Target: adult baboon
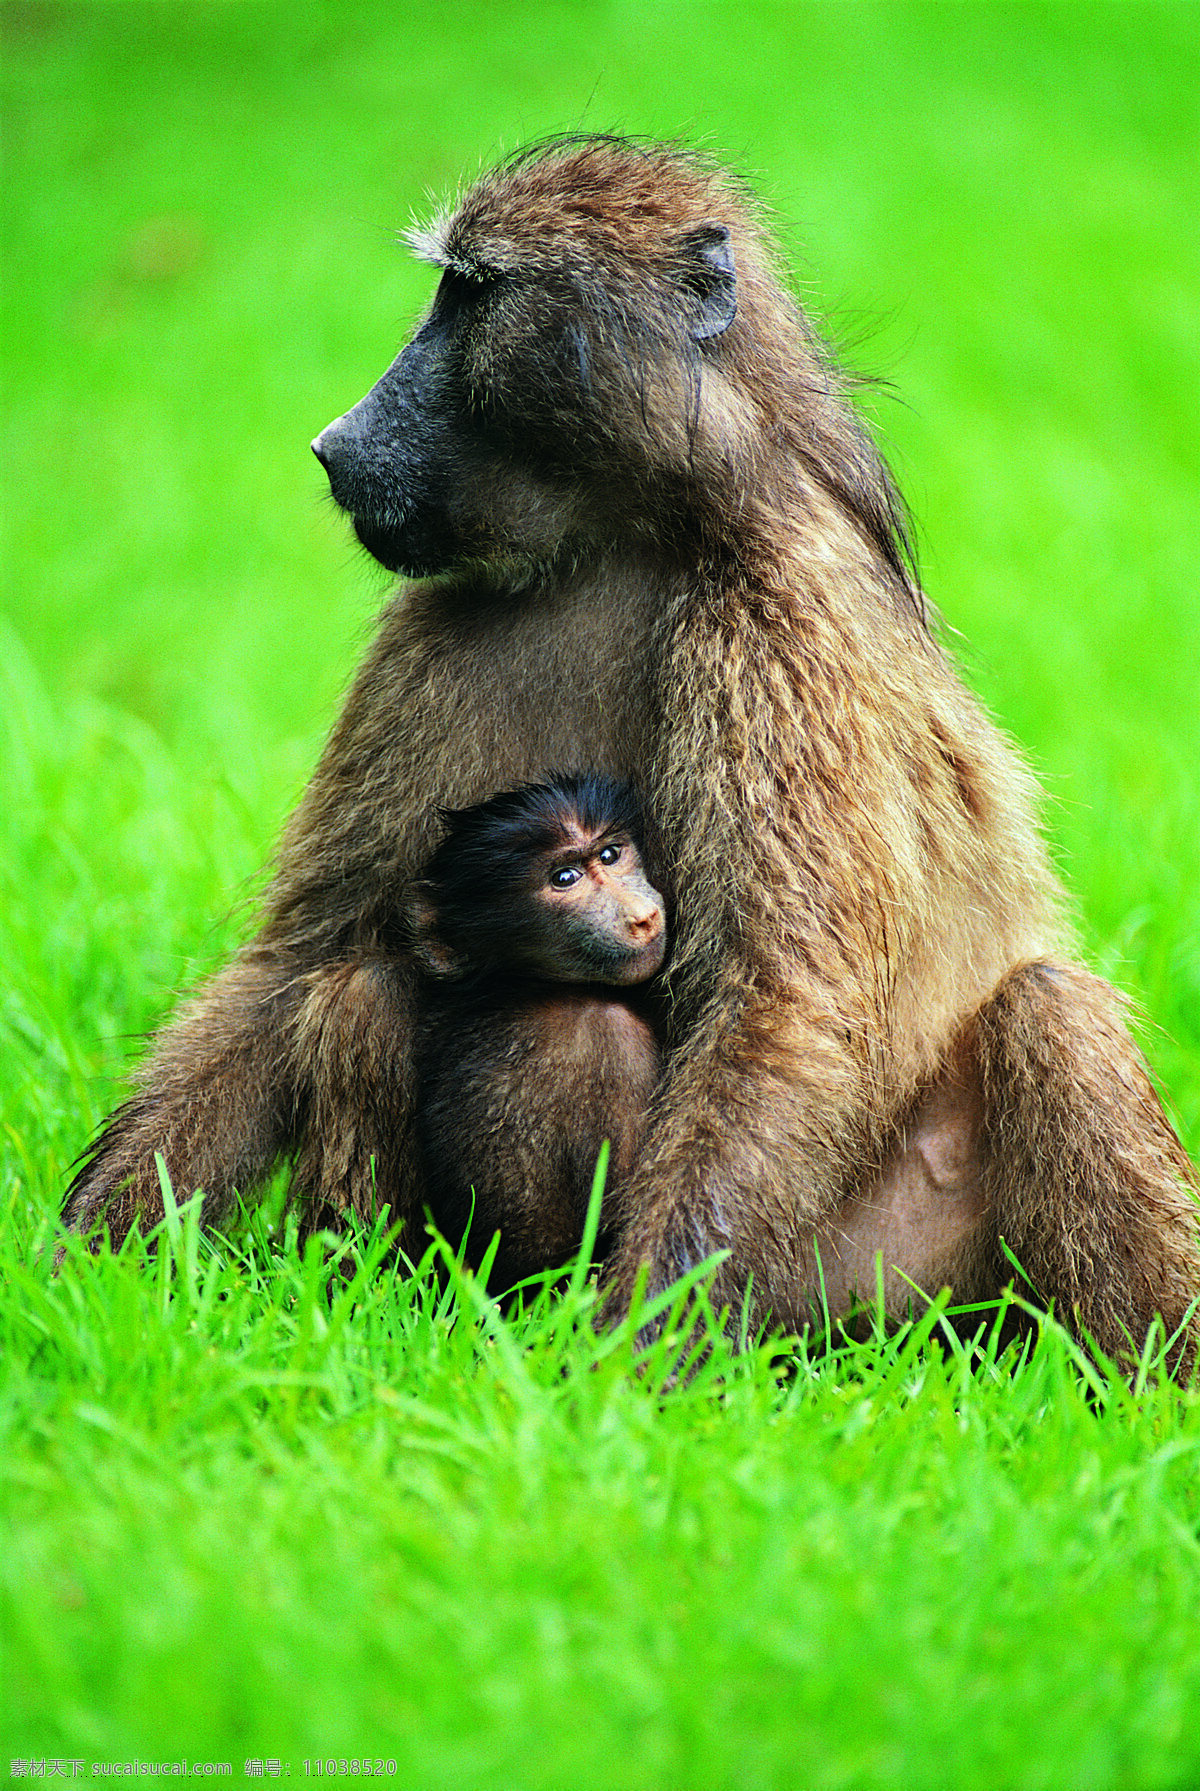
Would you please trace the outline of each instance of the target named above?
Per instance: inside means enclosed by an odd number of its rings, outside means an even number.
[[[512,157],[412,244],[443,271],[428,317],[373,390],[313,443],[338,502],[382,565],[417,578],[392,603],[281,849],[261,933],[159,1036],[134,1096],[104,1128],[68,1199],[70,1223],[87,1229],[104,1215],[113,1238],[161,1211],[153,1153],[161,1152],[180,1195],[202,1186],[212,1221],[289,1152],[300,1197],[314,1208],[419,1210],[413,1143],[412,970],[400,922],[407,890],[435,843],[437,805],[463,806],[567,763],[637,781],[649,820],[648,871],[673,902],[674,946],[663,1072],[608,1275],[611,1310],[620,1311],[644,1262],[653,1288],[723,1248],[715,1295],[737,1305],[752,1274],[754,1315],[792,1327],[813,1309],[816,1239],[836,1302],[873,1283],[875,1250],[922,1286],[948,1281],[963,1299],[996,1293],[1011,1277],[1003,1239],[1041,1299],[1110,1352],[1139,1346],[1156,1311],[1174,1332],[1200,1288],[1191,1169],[1161,1110],[1112,989],[1072,963],[1062,900],[1038,832],[1032,778],[965,689],[930,627],[908,556],[902,506],[832,361],[785,290],[755,209],[728,176],[681,149],[598,137],[556,141]]]
[[[599,1239],[601,1255],[610,1241],[607,1219],[636,1160],[660,1063],[656,1005],[644,987],[664,963],[666,935],[663,900],[646,880],[639,851],[640,817],[632,787],[588,773],[521,787],[465,810],[443,813],[448,830],[419,883],[414,909],[417,954],[430,971],[419,992],[417,1129],[424,1197],[438,1227],[477,1268],[497,1229],[502,1234],[489,1279],[496,1292],[572,1255],[580,1245],[601,1141],[611,1144]]]

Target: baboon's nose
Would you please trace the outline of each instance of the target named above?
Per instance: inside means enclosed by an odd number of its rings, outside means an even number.
[[[344,433],[341,429],[342,419],[338,418],[325,427],[311,443],[312,451],[332,480],[341,456],[339,452],[339,439]]]
[[[335,419],[323,429],[311,444],[313,451],[328,475],[335,497],[341,497],[340,486],[352,471],[362,448],[361,432],[357,417],[353,411]]]
[[[657,937],[662,928],[662,920],[661,911],[655,906],[648,906],[645,911],[628,916],[627,929],[632,940],[639,945],[647,944]]]

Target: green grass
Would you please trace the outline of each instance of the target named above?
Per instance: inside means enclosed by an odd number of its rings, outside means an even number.
[[[504,1323],[467,1281],[444,1292],[380,1265],[379,1237],[350,1252],[354,1278],[259,1232],[238,1250],[205,1245],[191,1211],[153,1259],[72,1258],[58,1283],[13,1259],[4,1444],[23,1513],[0,1569],[10,1613],[9,1693],[21,1717],[21,1752],[112,1758],[280,1756],[394,1758],[400,1781],[422,1785],[1188,1785],[1200,1771],[1195,1603],[1200,1587],[1200,1439],[1170,1393],[1086,1381],[1058,1334],[1014,1374],[984,1353],[981,1369],[928,1318],[912,1340],[870,1343],[815,1361],[716,1351],[688,1383],[662,1391],[663,1348],[634,1375],[628,1338],[592,1336],[586,1285]]]
[[[587,1288],[501,1323],[466,1283],[399,1280],[367,1238],[353,1284],[259,1219],[233,1244],[207,1245],[187,1214],[154,1260],[71,1257],[52,1279],[53,1218],[68,1165],[111,1102],[139,1035],[249,928],[260,866],[322,740],[385,587],[348,545],[306,442],[379,373],[429,292],[429,275],[396,252],[393,229],[497,149],[577,123],[697,136],[739,163],[774,204],[806,294],[851,338],[872,318],[856,362],[894,382],[868,406],[918,512],[925,575],[982,693],[1047,778],[1049,829],[1077,898],[1089,955],[1143,1002],[1148,1047],[1194,1155],[1200,1152],[1200,639],[1195,560],[1200,33],[1192,6],[497,0],[479,4],[114,4],[5,7],[5,580],[0,630],[0,1423],[6,1523],[0,1729],[11,1757],[248,1759],[382,1756],[413,1785],[1187,1787],[1200,1783],[1200,1424],[1195,1397],[1089,1383],[1055,1331],[1030,1361],[973,1372],[942,1331],[790,1362],[717,1350],[695,1380],[669,1388],[585,1325]]]

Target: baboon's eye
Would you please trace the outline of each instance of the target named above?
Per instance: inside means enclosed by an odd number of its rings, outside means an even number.
[[[435,309],[452,315],[472,308],[499,283],[499,277],[482,270],[447,267],[443,272],[435,300]]]
[[[703,225],[689,232],[680,242],[683,258],[680,272],[683,285],[693,296],[698,311],[690,329],[694,340],[703,341],[722,335],[733,321],[737,311],[737,275],[729,228],[725,224],[715,222]]]
[[[580,867],[576,866],[563,866],[552,872],[549,879],[551,886],[556,888],[563,889],[569,888],[578,882],[582,874]]]
[[[603,865],[610,866],[617,863],[622,855],[623,847],[615,844],[603,847],[597,854],[598,862]]]

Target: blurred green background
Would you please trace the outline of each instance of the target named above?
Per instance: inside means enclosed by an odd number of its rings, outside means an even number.
[[[870,0],[442,0],[437,4],[120,3],[6,6],[5,353],[5,863],[11,1123],[44,1162],[78,1146],[128,1048],[190,971],[224,951],[246,921],[221,919],[252,879],[311,764],[386,587],[331,508],[308,439],[378,376],[429,295],[432,275],[401,252],[394,233],[497,153],[553,129],[589,127],[684,135],[729,158],[770,201],[805,297],[863,370],[891,382],[865,402],[915,510],[925,578],[979,689],[1047,779],[1050,829],[1081,904],[1091,953],[1144,999],[1163,1031],[1150,1042],[1195,1148],[1200,1127],[1200,604],[1196,599],[1200,15],[1193,5],[874,3]]]

